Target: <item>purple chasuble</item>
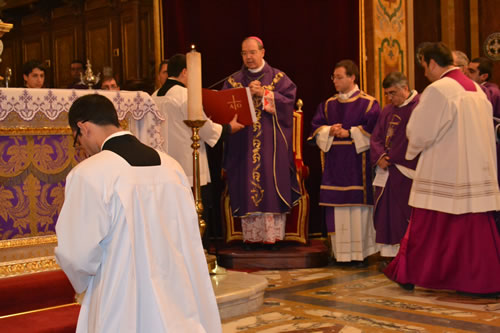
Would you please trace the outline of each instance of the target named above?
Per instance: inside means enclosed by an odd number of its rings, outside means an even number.
[[[406,129],[411,113],[418,103],[420,95],[416,95],[407,105],[400,107],[389,104],[383,110],[373,131],[370,141],[370,154],[373,167],[376,167],[378,161],[385,156],[389,156],[390,164],[388,168],[389,176],[385,187],[375,187],[374,224],[376,231],[376,242],[382,244],[399,244],[406,231],[412,210],[408,203],[412,180],[401,173],[395,164],[415,170],[419,157],[409,161],[405,159],[408,142],[406,135]]]
[[[360,206],[373,204],[371,165],[369,151],[365,151],[359,154],[356,153],[354,142],[351,138],[335,138],[331,148],[325,155],[324,167],[320,191],[320,206]],[[320,104],[312,120],[312,133],[307,140],[315,140],[315,135],[322,126],[330,126],[340,122],[345,130],[357,126],[365,135],[369,136],[375,125],[380,112],[380,107],[375,98],[359,91],[344,101],[339,100],[337,95]]]
[[[246,87],[253,81],[258,79],[264,88],[274,92],[276,114],[271,114],[263,110],[262,97],[253,98],[257,118],[257,122],[228,137],[225,147],[223,167],[226,171],[232,214],[237,217],[244,217],[253,213],[284,213],[290,211],[291,207],[298,202],[301,193],[298,184],[292,148],[293,117],[296,88],[295,84],[281,71],[270,66],[266,63],[261,72],[253,73],[245,68],[232,76],[224,83],[223,89]]]

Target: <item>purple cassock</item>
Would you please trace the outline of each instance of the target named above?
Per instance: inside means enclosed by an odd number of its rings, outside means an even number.
[[[244,217],[253,213],[287,213],[300,197],[300,190],[297,179],[292,148],[293,117],[296,88],[295,84],[281,71],[266,64],[260,72],[252,73],[245,68],[230,77],[224,84],[223,89],[246,87],[254,80],[259,80],[263,87],[273,92],[276,111],[275,115],[263,110],[262,97],[253,97],[257,120],[252,126],[248,126],[228,138],[225,146],[223,167],[226,171],[232,214],[236,217]]]
[[[369,150],[358,154],[355,149],[354,142],[351,138],[334,138],[331,149],[324,155],[324,166],[320,192],[320,206],[334,207],[339,206],[364,206],[373,204],[372,176]],[[321,127],[341,123],[343,128],[348,130],[352,127],[358,127],[364,135],[369,136],[376,124],[380,111],[379,105],[375,98],[357,90],[348,100],[340,100],[337,95],[320,104],[312,120],[312,133],[307,141],[313,140]],[[334,232],[333,209],[327,209],[326,220],[328,232]]]
[[[406,127],[411,114],[420,99],[418,94],[407,105],[400,107],[389,104],[383,110],[373,131],[370,141],[370,154],[373,167],[375,167],[380,159],[385,156],[389,157],[390,164],[388,168],[389,176],[384,187],[375,187],[374,225],[376,232],[376,242],[380,244],[386,244],[390,245],[399,244],[407,229],[411,213],[411,208],[408,203],[412,180],[404,175],[396,166],[397,164],[410,169],[415,170],[419,157],[409,161],[405,159],[408,142],[406,135]]]
[[[493,113],[494,117],[500,118],[500,90],[498,86],[496,84],[488,82],[484,82],[481,86],[481,87],[487,96],[493,107]]]
[[[493,108],[493,116],[500,119],[500,90],[496,84],[488,82],[484,82],[481,86],[482,89],[485,93]],[[500,181],[500,144],[498,141],[496,145],[497,155],[497,172],[498,178]],[[495,127],[500,123],[498,120],[494,120]]]

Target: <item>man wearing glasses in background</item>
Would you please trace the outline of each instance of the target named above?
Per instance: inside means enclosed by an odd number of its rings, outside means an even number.
[[[324,206],[326,223],[332,247],[332,253],[338,262],[351,262],[355,265],[362,267],[367,265],[365,258],[378,251],[375,241],[375,232],[372,219],[373,209],[372,170],[370,160],[370,136],[376,124],[380,111],[379,103],[371,96],[360,90],[356,82],[359,78],[359,69],[352,60],[343,60],[336,64],[332,77],[333,82],[338,93],[319,105],[312,121],[312,133],[308,140],[318,145],[324,155],[324,168],[320,191],[320,206]]]

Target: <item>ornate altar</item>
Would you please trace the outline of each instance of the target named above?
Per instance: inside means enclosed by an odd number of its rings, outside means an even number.
[[[0,90],[0,277],[27,272],[34,272],[58,268],[52,253],[57,241],[55,234],[55,226],[64,198],[65,179],[72,167],[85,158],[83,151],[73,147],[73,137],[67,122],[67,113],[73,101],[84,94],[97,93],[108,97],[114,104],[123,127],[134,133],[142,142],[160,150],[165,146],[166,133],[162,132],[161,124],[164,120],[150,96],[142,92],[52,89],[33,89],[12,88]]]

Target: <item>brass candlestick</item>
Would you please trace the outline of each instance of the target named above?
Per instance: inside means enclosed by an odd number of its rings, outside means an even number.
[[[199,130],[207,120],[184,120],[184,122],[187,126],[191,127],[193,133],[191,138],[193,142],[191,146],[193,149],[193,190],[196,208],[198,216],[199,225],[200,233],[201,237],[203,237],[206,226],[205,222],[202,216],[203,210],[203,206],[201,198],[200,175],[199,150],[200,146],[199,139],[200,141]]]
[[[199,139],[200,141],[199,130],[207,120],[184,120],[184,123],[191,128],[193,133],[191,138],[193,142],[191,146],[193,149],[193,190],[196,209],[198,217],[200,236],[203,237],[206,228],[206,224],[202,216],[203,212],[203,206],[201,198],[200,169],[199,150],[200,146]],[[217,265],[216,257],[208,254],[205,249],[205,254],[209,272],[212,274],[221,275],[226,274],[226,270],[224,268]]]

